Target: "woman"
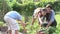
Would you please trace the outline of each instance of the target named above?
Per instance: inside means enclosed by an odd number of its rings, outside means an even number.
[[[35,20],[38,19],[39,23],[39,25],[42,25],[43,21],[42,23],[42,18],[40,18],[46,15],[46,9],[44,8],[38,8],[34,10],[34,12],[32,21],[32,25],[33,25]]]
[[[16,31],[15,32],[15,34],[18,34],[19,26],[16,20],[20,21],[19,22],[23,27],[25,30],[25,23],[23,23],[21,15],[16,11],[9,11],[11,12],[6,13],[4,17],[4,19],[8,26],[8,34],[12,34],[13,33],[12,30]]]
[[[32,25],[33,25],[35,20],[38,19],[39,23],[39,24],[42,28],[43,22],[43,18],[46,14],[46,11],[48,11],[44,8],[38,8],[34,10],[33,18],[32,21]],[[37,32],[37,34],[43,34],[39,32],[41,31]]]

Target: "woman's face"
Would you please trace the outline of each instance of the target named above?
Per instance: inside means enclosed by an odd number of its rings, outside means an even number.
[[[43,16],[46,15],[46,11],[42,11],[42,14]]]

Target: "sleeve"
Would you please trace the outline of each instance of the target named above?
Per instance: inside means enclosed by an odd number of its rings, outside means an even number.
[[[55,18],[55,12],[53,11],[52,10],[51,17],[50,21],[53,22]]]
[[[18,17],[18,20],[22,20],[22,16],[20,14]]]
[[[37,13],[35,14],[33,14],[33,18],[37,18]]]
[[[37,18],[37,13],[34,9],[33,18]]]
[[[17,14],[17,18],[18,20],[22,20],[22,16],[18,13]]]

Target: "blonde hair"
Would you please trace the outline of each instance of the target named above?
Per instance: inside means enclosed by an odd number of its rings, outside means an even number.
[[[39,12],[41,8],[38,8],[34,10],[34,14]]]
[[[38,12],[42,11],[41,10],[41,8],[38,8],[34,10],[34,15],[33,13],[34,17],[37,17]]]

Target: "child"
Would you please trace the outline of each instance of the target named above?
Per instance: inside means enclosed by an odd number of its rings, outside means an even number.
[[[16,20],[20,21],[19,22],[23,27],[25,30],[25,23],[23,23],[21,15],[16,11],[9,11],[11,12],[6,13],[4,17],[4,19],[8,26],[8,34],[12,34],[13,33],[12,30],[16,31],[15,32],[15,34],[18,34],[19,26]]]

